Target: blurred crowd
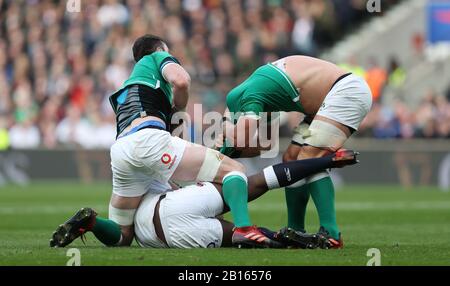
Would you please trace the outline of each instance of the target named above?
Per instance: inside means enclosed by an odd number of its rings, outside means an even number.
[[[108,103],[108,96],[119,87],[128,76],[133,64],[131,48],[134,39],[146,33],[158,34],[167,40],[173,53],[193,77],[191,103],[203,103],[203,112],[213,110],[223,112],[226,93],[258,66],[273,59],[291,54],[319,55],[323,49],[329,47],[367,18],[366,0],[139,0],[80,0],[81,12],[67,12],[66,1],[42,0],[0,0],[0,106],[0,149],[13,148],[55,148],[68,145],[96,148],[109,147],[115,140],[114,114]],[[362,134],[370,136],[383,137],[439,136],[445,133],[439,122],[443,120],[434,110],[438,110],[448,118],[448,99],[444,102],[442,97],[429,96],[421,107],[427,115],[417,118],[417,111],[410,111],[410,116],[399,115],[399,110],[406,108],[400,103],[390,107],[381,107],[376,105],[370,116],[365,122]],[[382,1],[385,9],[399,0]],[[400,126],[413,125],[413,135]],[[395,71],[386,70],[389,78]],[[428,136],[429,129],[433,129],[433,136]]]
[[[410,104],[408,96],[404,94],[403,90],[407,77],[407,73],[396,58],[392,57],[389,62],[387,67],[380,66],[374,58],[370,59],[366,67],[355,64],[341,64],[342,67],[364,78],[368,84],[372,92],[373,102],[372,108],[361,125],[355,136],[362,137],[372,137],[381,139],[390,138],[450,138],[450,85],[444,94],[440,94],[430,88],[421,98],[419,104]]]
[[[356,136],[372,137],[384,139],[385,138],[423,138],[427,139],[438,138],[450,138],[450,87],[446,95],[437,93],[431,89],[425,94],[417,108],[410,108],[403,100],[395,100],[393,104],[383,104],[379,102],[374,103],[371,110],[361,125],[359,131]]]

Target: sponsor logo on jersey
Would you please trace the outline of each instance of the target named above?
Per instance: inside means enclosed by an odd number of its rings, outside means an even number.
[[[172,162],[172,158],[168,153],[164,153],[161,158],[161,162],[166,165]]]
[[[170,170],[173,166],[177,160],[177,157],[176,154],[170,164],[168,169]]]

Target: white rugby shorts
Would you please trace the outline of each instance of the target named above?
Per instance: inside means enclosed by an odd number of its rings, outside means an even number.
[[[361,78],[353,74],[350,74],[337,82],[330,91],[329,91],[317,113],[319,115],[340,123],[355,130],[358,130],[359,126],[367,114],[370,110],[372,103],[372,95],[370,89],[365,81]],[[295,128],[292,141],[300,144],[304,144],[305,139],[302,134],[309,128],[309,124],[301,122],[299,126]]]
[[[159,197],[150,194],[146,195],[144,199],[139,207],[135,217],[135,231],[137,240],[141,246],[146,247],[194,248],[216,248],[222,245],[223,230],[220,221],[214,218],[223,212],[224,204],[222,199],[218,191],[212,183],[199,183],[195,185],[191,185],[175,191],[167,192],[166,197],[160,201],[159,213],[164,234],[168,245],[164,245],[157,237],[154,229],[153,220],[154,210]]]
[[[337,82],[326,96],[317,114],[340,123],[353,129],[358,130],[359,126],[371,108],[372,102],[372,95],[370,89],[365,80],[360,77],[353,74],[350,74]]]
[[[120,138],[115,142],[111,148],[111,164],[113,179],[113,193],[123,197],[135,197],[143,195],[148,191],[153,189],[154,181],[166,184],[173,174],[182,158],[187,142],[180,138],[172,136],[169,132],[157,129],[150,128],[146,128],[129,135]]]

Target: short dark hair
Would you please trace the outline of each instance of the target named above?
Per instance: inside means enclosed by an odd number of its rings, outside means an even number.
[[[142,36],[137,39],[136,40],[133,46],[133,52],[134,60],[137,62],[143,58],[144,56],[149,55],[156,51],[159,48],[163,48],[165,43],[163,39],[157,36],[148,34],[143,36]]]

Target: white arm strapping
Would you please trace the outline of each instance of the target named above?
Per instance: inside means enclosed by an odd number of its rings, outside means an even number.
[[[113,221],[122,226],[129,226],[134,224],[134,216],[136,212],[136,209],[120,209],[113,207],[110,203],[109,208],[109,219]]]

